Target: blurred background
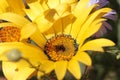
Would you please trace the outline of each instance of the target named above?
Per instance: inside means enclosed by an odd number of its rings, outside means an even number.
[[[109,2],[109,7],[110,7],[116,11],[117,13],[117,20],[113,22],[113,21],[108,22],[112,25],[113,30],[112,28],[112,31],[108,31],[110,30],[107,31],[109,32],[101,37],[106,37],[110,39],[116,43],[116,46],[114,47],[104,49],[107,51],[105,53],[101,53],[101,55],[98,51],[98,54],[96,51],[94,55],[92,54],[91,56],[93,61],[93,65],[90,70],[89,73],[88,77],[89,79],[90,80],[120,80],[120,0],[109,0],[110,4]]]

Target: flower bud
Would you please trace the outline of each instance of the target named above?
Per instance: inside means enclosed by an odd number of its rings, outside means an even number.
[[[13,50],[9,50],[6,54],[6,57],[9,59],[7,60],[14,61],[14,62],[20,60],[22,56],[20,51],[17,49],[11,49]]]

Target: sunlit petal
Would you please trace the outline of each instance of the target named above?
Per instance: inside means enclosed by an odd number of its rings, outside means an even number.
[[[35,20],[36,17],[39,16],[41,13],[44,12],[44,10],[46,10],[45,8],[43,8],[42,4],[40,4],[37,0],[36,2],[32,2],[32,3],[28,4],[29,7],[29,9],[24,9],[24,10],[31,20]],[[45,1],[45,0],[42,0]],[[48,8],[47,8],[48,9]]]
[[[8,3],[11,9],[11,12],[14,12],[18,14],[25,15],[24,11],[23,10],[24,6],[25,8],[23,1],[24,0],[6,0]]]
[[[17,80],[15,79],[20,80],[25,80],[31,76],[29,75],[33,76],[32,75],[35,71],[35,69],[34,68],[26,67],[22,69],[23,70],[18,71],[13,80]],[[22,75],[21,76],[21,74],[22,74]],[[19,77],[19,78],[18,79],[18,77]]]
[[[48,73],[54,70],[55,68],[55,63],[51,61],[45,61],[40,67],[41,70],[45,71],[45,73]]]
[[[68,66],[68,71],[69,69],[70,73],[72,73],[72,74],[76,79],[80,79],[81,75],[81,72],[79,63],[75,60],[70,60]]]
[[[92,61],[89,55],[87,54],[89,53],[84,52],[80,52],[78,51],[74,58],[74,59],[79,60],[77,61],[84,63],[82,64],[89,65],[89,67],[92,63]]]
[[[13,23],[22,27],[23,26],[29,23],[29,22],[30,21],[25,18],[17,14],[8,12],[9,13],[0,14],[0,19],[8,21]],[[17,18],[17,19],[16,20],[16,18]]]
[[[9,6],[6,0],[0,0],[0,14],[8,11],[7,10],[7,9]]]
[[[8,22],[4,22],[6,23],[0,23],[0,28],[8,26],[15,26],[19,28],[21,28],[21,27],[15,24]]]
[[[40,29],[37,29],[33,34],[33,36],[32,34],[30,38],[34,41],[36,41],[34,42],[38,44],[36,45],[38,45],[42,48],[44,48],[44,44],[45,45],[47,40],[46,39],[43,34],[38,30]]]
[[[107,19],[99,19],[97,20],[96,20],[93,22],[92,23],[88,28],[85,29],[87,30],[80,32],[82,33],[78,34],[78,36],[76,40],[77,40],[77,41],[80,45],[78,46],[80,46],[84,43],[85,39],[86,39],[98,31],[102,25],[102,22],[106,20]],[[85,25],[84,27],[86,27]]]
[[[6,62],[2,62],[2,66],[4,74],[5,75],[7,79],[12,80],[13,80],[14,77],[12,76],[14,76],[25,67],[29,66],[27,62],[26,64],[26,62],[22,60],[18,63]]]
[[[48,4],[50,8],[55,8],[59,3],[60,5],[60,0],[48,0]]]
[[[93,51],[103,51],[102,47],[110,46],[114,46],[116,44],[114,43],[110,40],[106,39],[104,39],[100,38],[102,39],[97,39],[89,41],[86,43],[81,47],[79,47],[80,51],[92,50]]]
[[[77,17],[74,23],[72,24],[72,29],[70,34],[75,38],[75,39],[80,31],[80,30],[83,26],[82,26],[84,22],[86,23],[85,21],[87,20],[88,17],[89,17],[90,12],[92,11],[93,8],[98,5],[93,5],[89,7],[86,7],[84,9],[82,9],[81,13],[79,13],[79,15],[77,15]],[[79,9],[77,11],[79,11]],[[84,12],[84,14],[82,12]],[[76,14],[74,13],[74,15]],[[81,9],[81,8],[80,9]]]
[[[52,26],[55,21],[55,20],[59,18],[55,10],[53,9],[51,10],[49,10],[44,13],[43,13],[38,16],[37,17],[34,21],[38,26],[39,30],[42,32],[46,31]]]
[[[20,40],[26,39],[30,37],[36,30],[36,25],[31,23],[27,24],[21,29],[21,35]]]
[[[66,73],[67,67],[67,63],[69,62],[65,61],[58,61],[56,64],[55,68],[55,72],[58,79],[58,80],[62,80]]]

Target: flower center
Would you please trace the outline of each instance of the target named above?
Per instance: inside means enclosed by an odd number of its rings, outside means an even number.
[[[54,61],[65,60],[70,60],[75,54],[77,50],[77,43],[76,42],[71,36],[67,35],[58,35],[54,37],[53,37],[47,41],[47,42],[44,48],[45,53],[47,54],[50,59]]]
[[[0,30],[0,42],[8,42],[19,41],[20,37],[20,29],[16,27],[8,26],[6,27],[2,27]]]

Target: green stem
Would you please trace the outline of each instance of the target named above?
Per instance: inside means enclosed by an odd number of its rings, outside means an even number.
[[[39,69],[39,66],[41,65],[35,66],[29,61],[29,59],[23,57],[20,59],[22,59],[28,63],[32,68],[34,68],[38,71],[40,71],[44,73],[45,75],[45,72]]]
[[[90,67],[86,66],[84,73],[81,79],[82,80],[87,80],[88,76],[88,68]]]

